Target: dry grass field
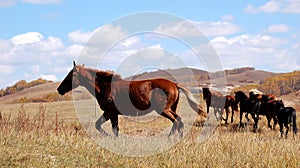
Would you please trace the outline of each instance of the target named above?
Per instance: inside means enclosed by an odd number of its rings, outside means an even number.
[[[144,122],[136,122],[137,119],[133,119],[120,116],[120,132],[121,134],[119,138],[91,138],[91,132],[95,131],[93,127],[93,121],[100,115],[101,111],[93,105],[93,101],[85,101],[91,105],[84,106],[75,102],[75,109],[72,101],[64,101],[60,102],[47,103],[7,104],[0,104],[0,167],[296,167],[300,167],[300,140],[299,135],[293,137],[291,134],[287,139],[279,137],[278,125],[275,131],[267,129],[265,117],[260,120],[258,133],[253,133],[251,125],[243,129],[238,128],[238,113],[235,114],[235,122],[227,125],[219,124],[210,136],[202,142],[197,139],[203,130],[203,119],[200,117],[189,119],[189,108],[185,103],[181,103],[180,108],[180,115],[187,119],[185,122],[185,135],[183,139],[173,138],[179,141],[174,146],[163,152],[154,155],[146,156],[132,157],[115,153],[102,147],[98,144],[114,144],[115,148],[126,149],[126,143],[133,143],[122,139],[123,135],[142,136],[149,137],[153,136],[152,141],[156,143],[163,139],[159,137],[155,138],[155,135],[162,133],[161,137],[166,137],[171,126],[171,122],[154,114],[144,118],[139,118]],[[110,123],[108,122],[103,125],[105,130],[110,131]],[[297,123],[300,127],[300,116],[298,112],[298,119]],[[150,147],[146,143],[143,147]],[[81,123],[79,121],[77,116],[79,116]]]

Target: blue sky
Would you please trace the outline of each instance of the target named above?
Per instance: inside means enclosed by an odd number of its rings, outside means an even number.
[[[95,1],[89,2],[80,0],[76,1],[64,0],[0,0],[0,89],[22,79],[31,80],[41,77],[57,81],[62,80],[72,65],[72,60],[77,60],[87,41],[98,30],[104,31],[103,36],[103,41],[115,40],[120,39],[120,46],[116,46],[111,56],[105,58],[107,62],[103,68],[113,70],[117,69],[118,64],[129,55],[146,48],[152,48],[171,51],[181,59],[189,66],[197,68],[206,69],[202,64],[198,66],[195,62],[190,60],[190,51],[186,47],[178,45],[178,41],[166,38],[155,37],[149,38],[149,34],[133,36],[123,29],[109,24],[128,15],[148,11],[160,12],[180,17],[185,19],[192,23],[204,33],[216,52],[224,69],[249,66],[264,70],[278,72],[288,72],[300,69],[300,24],[299,20],[300,12],[300,0],[276,0],[236,1],[232,0],[226,1],[181,1],[177,0],[169,1],[160,1],[156,0],[148,1]],[[184,24],[179,23],[165,23],[152,30],[167,33],[178,33],[179,38],[194,35],[192,30]],[[150,20],[142,20],[139,24],[146,25]],[[153,52],[159,55],[163,53]],[[168,68],[167,64],[162,68]]]

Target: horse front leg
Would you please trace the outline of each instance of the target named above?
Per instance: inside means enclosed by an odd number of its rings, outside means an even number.
[[[253,120],[254,118],[253,132],[257,132],[258,126],[259,115],[257,113],[256,117],[254,113],[251,113]]]
[[[112,115],[111,116],[110,121],[111,119],[112,130],[116,138],[117,136],[118,138],[119,133],[118,118],[118,114],[117,113]]]
[[[209,114],[209,108],[211,107],[207,106],[207,114]]]
[[[240,112],[240,120],[239,124],[240,122],[240,127],[243,126],[242,120],[243,116],[243,112],[241,110]]]
[[[231,119],[231,123],[233,123],[234,112],[233,108],[231,111],[232,111]]]
[[[229,113],[229,109],[227,108],[225,108],[226,114],[225,124],[227,124],[228,120]],[[232,120],[231,121],[232,123]]]
[[[104,112],[100,118],[95,122],[95,127],[102,135],[106,136],[110,135],[104,131],[101,126],[101,125],[110,119],[109,117],[109,113],[108,112]]]
[[[273,119],[274,123],[273,126],[273,130],[275,130],[275,128],[278,122],[278,120],[276,116],[274,116]]]
[[[272,131],[271,120],[272,118],[269,116],[267,116],[268,126]]]

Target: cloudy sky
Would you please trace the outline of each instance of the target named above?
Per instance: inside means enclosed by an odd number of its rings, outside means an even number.
[[[174,68],[185,65],[201,69],[208,69],[210,65],[192,60],[192,47],[187,47],[182,39],[193,38],[201,39],[204,34],[224,68],[233,68],[249,66],[264,70],[278,72],[288,72],[300,69],[300,0],[242,1],[231,0],[227,1],[182,1],[178,0],[166,1],[153,0],[149,1],[96,1],[90,2],[79,0],[75,1],[65,0],[0,0],[0,89],[22,79],[29,81],[40,77],[51,80],[58,81],[62,80],[72,66],[73,60],[89,65],[94,59],[82,59],[82,53],[92,53],[91,50],[85,50],[87,43],[96,41],[97,50],[92,51],[96,54],[102,65],[97,68],[113,70],[135,69],[132,73],[142,72],[143,68],[138,66],[141,60],[161,62],[157,68]],[[126,20],[126,16],[144,12],[145,11],[153,11],[182,18],[189,22],[163,19],[150,29],[147,26],[147,32],[142,28],[133,33],[129,29],[112,23],[119,20],[138,27],[150,25],[151,20],[143,18],[138,22],[131,23],[130,20]],[[160,33],[151,35],[151,31]],[[151,65],[144,65],[148,68],[152,69]],[[129,60],[131,64],[123,64]],[[112,49],[107,53],[108,47]],[[103,58],[102,54],[107,54]]]

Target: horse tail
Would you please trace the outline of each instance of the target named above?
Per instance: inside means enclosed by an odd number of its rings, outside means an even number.
[[[203,117],[207,117],[207,113],[203,111],[203,107],[200,105],[198,103],[195,98],[189,90],[183,86],[179,85],[177,85],[177,88],[183,92],[186,96],[189,104],[192,109],[200,115],[205,116]]]
[[[290,117],[292,117],[293,131],[295,134],[299,131],[298,130],[296,122],[296,112],[294,109],[292,112],[292,116]]]

